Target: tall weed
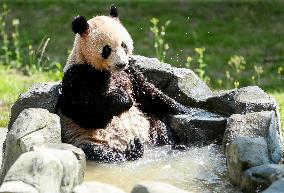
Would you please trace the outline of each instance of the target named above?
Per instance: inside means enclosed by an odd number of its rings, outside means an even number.
[[[166,21],[164,25],[159,26],[159,19],[155,18],[152,18],[150,21],[152,25],[149,30],[153,33],[154,37],[154,46],[156,54],[156,56],[162,63],[165,60],[167,51],[169,48],[169,46],[167,42],[166,44],[165,38],[166,32],[166,28],[170,23],[172,21],[168,20]]]

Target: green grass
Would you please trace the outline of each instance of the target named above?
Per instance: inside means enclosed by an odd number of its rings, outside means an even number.
[[[277,102],[280,112],[281,118],[281,125],[284,133],[284,93],[274,93],[270,95],[273,97],[274,97]]]
[[[50,74],[44,73],[36,73],[31,76],[27,76],[17,71],[13,70],[9,70],[5,68],[1,67],[0,68],[0,127],[4,127],[8,124],[11,105],[16,101],[19,95],[27,90],[33,83],[38,82],[42,82],[51,81],[55,79],[48,75]]]
[[[227,62],[232,55],[243,55],[247,62],[247,69],[241,82],[242,86],[252,84],[247,81],[248,75],[252,73],[254,64],[263,66],[264,70],[261,81],[261,87],[268,91],[283,90],[283,77],[279,77],[275,76],[277,68],[284,64],[284,10],[283,12],[284,2],[278,1],[178,1],[163,2],[165,1],[132,1],[121,0],[115,2],[119,9],[120,17],[123,23],[129,31],[133,38],[135,43],[135,53],[147,56],[154,57],[155,53],[153,46],[153,38],[149,29],[151,17],[157,17],[164,23],[167,19],[172,21],[167,30],[166,39],[170,46],[170,51],[165,61],[174,65],[183,67],[188,55],[193,55],[195,47],[206,47],[205,61],[208,65],[208,69],[212,80],[212,86],[216,88],[216,82],[218,78],[224,78],[224,70],[228,68]],[[23,42],[22,46],[24,47],[30,44],[38,45],[43,37],[46,36],[51,38],[47,53],[53,61],[58,61],[64,64],[66,60],[68,51],[72,48],[74,35],[70,28],[70,24],[73,16],[80,14],[90,18],[96,15],[107,14],[111,1],[93,1],[89,0],[81,1],[76,0],[66,1],[62,0],[60,1],[46,0],[38,1],[34,0],[20,1],[15,0],[11,1],[3,1],[1,2],[6,2],[12,11],[11,17],[17,17],[21,20],[20,30]]]

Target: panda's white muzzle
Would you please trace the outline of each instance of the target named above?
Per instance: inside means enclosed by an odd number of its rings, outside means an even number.
[[[127,68],[128,66],[128,61],[129,63],[128,57],[125,52],[122,48],[119,48],[113,52],[112,57],[112,65],[111,67],[113,71],[121,71]]]

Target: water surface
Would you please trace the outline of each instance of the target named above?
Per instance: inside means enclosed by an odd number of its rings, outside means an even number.
[[[145,180],[151,180],[165,182],[176,186],[182,189],[194,192],[200,192],[207,193],[211,192],[234,193],[238,191],[231,186],[226,176],[226,162],[225,157],[221,150],[220,146],[213,145],[202,147],[192,147],[185,151],[171,150],[171,148],[167,146],[159,147],[146,150],[143,158],[136,161],[110,164],[100,164],[89,161],[87,163],[87,169],[85,177],[85,181],[94,180],[114,185],[121,188],[127,192],[130,192],[132,188],[137,182]]]

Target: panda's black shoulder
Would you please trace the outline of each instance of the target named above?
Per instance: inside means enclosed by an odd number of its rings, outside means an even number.
[[[92,66],[87,64],[73,64],[65,73],[62,82],[62,88],[64,91],[64,88],[72,87],[72,90],[77,87],[78,87],[78,89],[90,90],[97,89],[104,89],[106,85],[107,85],[110,78],[110,73],[106,71],[100,71],[96,69]]]
[[[110,77],[110,73],[107,71],[102,71],[98,70],[94,67],[90,65],[86,64],[74,64],[66,71],[64,75],[63,80],[64,82],[64,79],[71,80],[76,80],[81,82],[81,81],[85,82],[94,80],[98,80],[107,81]]]

